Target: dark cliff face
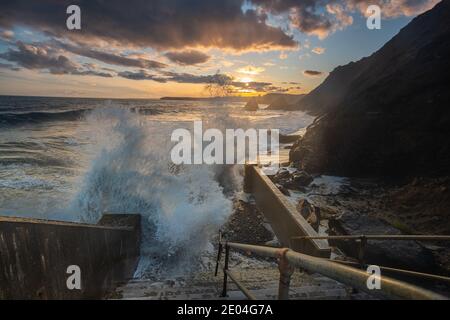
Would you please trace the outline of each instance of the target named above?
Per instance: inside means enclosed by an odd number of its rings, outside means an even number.
[[[310,128],[302,140],[297,142],[291,152],[291,160],[300,162],[305,169],[311,172],[323,172],[345,175],[375,175],[400,176],[422,174],[450,174],[450,0],[444,0],[429,11],[417,17],[379,50],[369,57],[334,70],[323,84],[302,99],[301,107],[321,116]]]

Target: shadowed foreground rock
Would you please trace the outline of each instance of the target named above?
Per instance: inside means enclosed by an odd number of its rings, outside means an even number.
[[[365,262],[371,264],[427,272],[435,272],[437,267],[432,254],[418,242],[409,240],[405,241],[395,240],[368,240],[365,251]],[[402,233],[399,230],[377,218],[347,211],[339,216],[329,220],[330,234],[339,235],[397,235]],[[358,256],[358,247],[353,240],[334,240],[329,243],[337,246],[341,249],[348,255],[357,258]]]

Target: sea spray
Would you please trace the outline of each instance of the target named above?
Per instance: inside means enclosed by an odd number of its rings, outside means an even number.
[[[217,232],[232,210],[232,201],[224,195],[224,186],[230,178],[217,179],[224,173],[216,166],[201,165],[174,167],[170,161],[170,132],[178,123],[159,123],[145,120],[137,114],[121,108],[108,108],[94,111],[87,117],[98,151],[85,177],[79,192],[72,205],[72,210],[81,212],[81,221],[95,223],[103,212],[120,213],[138,213],[142,215],[143,232],[141,250],[141,260],[137,273],[138,277],[147,274],[151,270],[169,270],[188,265],[184,262],[190,257],[194,257],[204,249],[212,235]]]
[[[168,139],[173,128],[183,127],[192,130],[194,120],[202,120],[205,129],[214,128],[221,130],[243,128],[267,129],[279,128],[281,133],[293,132],[310,124],[313,118],[300,111],[261,110],[252,113],[243,111],[243,104],[230,102],[207,102],[144,100],[121,100],[120,105],[129,110],[139,112],[138,116],[124,110],[115,110],[116,102],[110,100],[63,98],[13,97],[2,97],[0,109],[0,146],[2,150],[0,157],[0,211],[2,215],[19,216],[78,222],[83,221],[95,223],[103,211],[115,206],[120,208],[122,212],[129,212],[134,208],[138,211],[148,203],[148,198],[143,196],[138,198],[146,200],[132,206],[126,202],[121,207],[118,199],[113,203],[109,202],[107,188],[101,185],[111,180],[107,173],[109,167],[101,161],[112,161],[111,152],[122,143],[124,136],[116,126],[129,120],[139,125],[139,121],[147,125],[144,145],[156,152],[167,152],[172,146],[170,142],[158,143],[160,139]],[[218,165],[205,168],[208,172],[213,172],[213,181],[218,183],[227,198],[232,198],[242,187],[242,166],[232,165],[228,166]],[[19,126],[11,125],[8,120],[10,116],[14,118],[20,117]],[[174,167],[172,172],[176,174],[181,168]],[[132,188],[129,193],[133,198],[136,194]],[[98,184],[98,189],[95,193],[94,184]],[[136,175],[141,175],[143,166]],[[79,208],[83,202],[85,210]],[[102,171],[106,177],[101,178]],[[107,110],[96,110],[103,107]],[[106,155],[101,155],[103,149]],[[151,154],[156,158],[157,154]]]

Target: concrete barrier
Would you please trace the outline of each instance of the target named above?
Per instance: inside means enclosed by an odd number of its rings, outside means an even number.
[[[304,236],[317,236],[318,234],[281,192],[269,178],[255,165],[246,165],[245,170],[244,191],[248,193],[252,193],[256,201],[258,208],[269,222],[274,232],[282,246],[291,248],[296,251],[316,256],[329,258],[331,250],[326,240],[320,240],[310,239],[306,240],[292,239],[293,237]]]
[[[100,299],[119,284],[132,277],[138,261],[140,248],[140,215],[110,214],[105,214],[96,225],[24,218],[0,217],[0,299]],[[81,289],[69,289],[67,285],[67,279],[72,275],[66,271],[70,265],[77,265],[80,269]]]

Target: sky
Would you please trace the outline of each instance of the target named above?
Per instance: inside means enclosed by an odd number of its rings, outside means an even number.
[[[97,0],[61,1],[47,0],[2,0],[0,12],[0,95],[124,98],[159,98],[165,96],[207,96],[220,94],[216,91],[207,89],[208,84],[224,83],[228,95],[252,96],[275,92],[297,94],[307,93],[320,84],[334,68],[365,57],[379,49],[415,16],[433,7],[440,0],[193,0],[113,0],[107,1]],[[369,30],[366,25],[368,6],[374,4],[381,8],[381,29]],[[68,6],[75,4],[80,8],[81,30],[69,30],[65,22],[71,15],[66,12]]]

